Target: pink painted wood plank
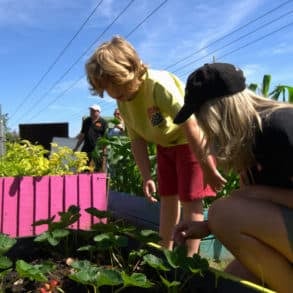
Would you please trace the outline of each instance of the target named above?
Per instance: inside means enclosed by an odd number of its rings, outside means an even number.
[[[65,195],[66,193],[65,200],[65,210],[66,210],[72,205],[78,206],[78,176],[76,175],[66,175],[65,178]],[[77,223],[70,226],[71,229],[78,229],[78,223]]]
[[[93,186],[93,207],[94,207],[100,210],[107,210],[108,206],[107,182],[107,174],[105,173],[94,173],[93,176],[92,180]],[[100,221],[95,217],[93,220],[94,224]],[[106,223],[106,219],[101,220],[105,223]]]
[[[47,226],[45,225],[34,227],[30,226],[37,220],[46,219],[53,215],[57,215],[54,221],[59,221],[59,212],[67,210],[69,206],[76,205],[80,207],[81,213],[81,217],[79,223],[70,228],[88,230],[93,222],[92,216],[85,212],[85,208],[94,207],[100,210],[107,210],[107,189],[106,174],[102,173],[95,173],[91,174],[85,174],[61,176],[25,177],[0,177],[0,232],[8,234],[13,237],[37,235],[47,230]]]
[[[16,237],[17,235],[17,229],[18,207],[18,186],[20,181],[20,177],[4,177],[3,199],[2,206],[3,206],[2,213],[3,228],[1,232],[9,235],[12,237]]]
[[[32,224],[34,221],[34,192],[33,177],[29,176],[25,176],[20,179],[19,192],[19,200],[18,219],[18,223],[17,236],[22,236],[20,237],[33,235],[33,229]]]
[[[5,178],[1,177],[0,178],[0,232],[2,232],[3,228],[3,206],[4,190],[4,184]]]
[[[92,222],[92,217],[84,210],[92,206],[92,186],[91,182],[92,178],[92,174],[79,174],[78,177],[78,197],[81,216],[79,223],[79,229],[84,230],[89,230],[91,226]]]
[[[49,188],[50,176],[43,176],[41,177],[34,177],[35,193],[35,221],[37,221],[43,219],[48,219],[50,215],[49,212]],[[46,231],[47,231],[48,226],[46,225],[42,225],[40,226],[36,226],[34,231],[36,235],[38,235]]]
[[[60,217],[58,213],[63,211],[64,209],[64,177],[62,176],[50,176],[49,191],[50,214],[50,216],[56,215],[54,221],[59,221]]]

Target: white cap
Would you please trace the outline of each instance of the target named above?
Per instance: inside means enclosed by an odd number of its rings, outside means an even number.
[[[90,106],[89,109],[93,109],[93,110],[101,112],[101,107],[99,105],[95,104],[94,104]]]

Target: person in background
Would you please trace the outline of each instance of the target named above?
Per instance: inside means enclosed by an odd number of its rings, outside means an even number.
[[[215,200],[210,206],[208,214],[208,220],[203,222],[189,221],[183,221],[175,228],[174,235],[175,242],[183,244],[188,239],[207,237],[211,232],[235,255],[235,260],[227,267],[226,271],[244,278],[267,286],[280,293],[287,293],[292,292],[293,284],[293,132],[293,105],[288,103],[275,101],[258,95],[246,88],[243,72],[231,64],[223,63],[204,64],[188,76],[184,106],[173,121],[177,123],[183,123],[194,113],[206,136],[207,144],[211,148],[206,150],[205,155],[212,153],[223,170],[233,170],[241,175],[241,185],[239,189],[232,192],[231,196]]]
[[[81,150],[82,152],[86,152],[88,157],[88,161],[90,166],[94,166],[95,171],[101,171],[106,172],[106,149],[101,150],[101,158],[96,159],[93,155],[93,152],[96,146],[98,140],[105,135],[107,128],[107,121],[100,116],[101,111],[101,107],[96,104],[89,106],[90,116],[84,119],[82,123],[82,127],[80,132],[77,137],[77,142],[75,148],[72,150],[77,151],[81,144],[83,143]]]
[[[174,226],[179,222],[181,206],[183,207],[183,219],[203,221],[203,207],[202,200],[207,196],[215,196],[215,192],[209,186],[205,186],[200,162],[205,168],[207,177],[216,189],[222,187],[225,181],[216,168],[215,163],[212,157],[205,161],[201,161],[202,139],[202,134],[194,118],[189,119],[182,127],[174,124],[173,119],[183,104],[184,86],[178,78],[169,72],[149,69],[141,60],[133,46],[126,40],[119,36],[115,36],[111,40],[100,45],[86,63],[86,73],[93,94],[97,94],[102,97],[105,91],[117,102],[126,126],[127,133],[131,141],[131,149],[143,180],[143,188],[146,198],[152,202],[158,201],[155,196],[157,189],[156,184],[151,176],[150,163],[147,148],[149,142],[157,145],[157,165],[158,191],[160,198],[160,223],[159,232],[162,246],[171,250],[173,246],[172,234]],[[192,255],[198,251],[200,240],[190,240],[188,244],[188,254]],[[190,148],[186,136],[192,139]],[[199,155],[197,160],[191,149]]]
[[[118,108],[117,107],[114,111],[113,116],[114,114],[114,124],[113,128],[109,129],[108,135],[111,136],[117,136],[125,134],[125,128],[124,121],[122,117]]]

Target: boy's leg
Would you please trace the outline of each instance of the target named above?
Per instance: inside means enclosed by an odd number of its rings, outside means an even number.
[[[184,202],[181,203],[183,208],[183,220],[186,221],[203,221],[204,218],[203,213],[203,206],[201,198],[196,200]],[[192,256],[193,254],[198,253],[199,248],[200,244],[200,239],[191,239],[186,242],[187,244],[188,252],[188,256]]]
[[[173,232],[175,225],[179,222],[180,214],[180,205],[178,199],[179,198],[175,195],[173,196],[162,196],[160,199],[160,224],[159,233],[162,240],[160,241],[160,245],[170,250],[173,248]]]

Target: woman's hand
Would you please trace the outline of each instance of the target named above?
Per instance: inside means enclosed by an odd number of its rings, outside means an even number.
[[[146,197],[150,202],[157,202],[157,199],[154,197],[153,196],[154,193],[156,193],[156,187],[155,182],[151,179],[147,179],[149,180],[145,180],[143,184],[143,190]]]
[[[225,185],[227,181],[221,174],[216,167],[213,161],[215,160],[210,156],[209,158],[208,156],[207,162],[201,164],[203,172],[204,180],[204,186],[209,185],[213,190],[217,192],[221,190]]]
[[[208,222],[206,221],[201,222],[189,221],[183,221],[176,226],[174,230],[173,237],[174,241],[179,244],[183,244],[185,243],[187,239],[200,239],[205,237],[209,235],[210,233],[208,226]]]

